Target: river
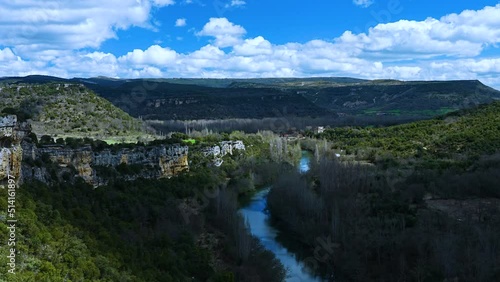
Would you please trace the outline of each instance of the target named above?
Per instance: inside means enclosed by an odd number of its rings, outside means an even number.
[[[267,204],[267,194],[271,188],[269,187],[256,193],[247,204],[240,209],[241,214],[246,217],[250,226],[251,233],[259,239],[265,248],[273,252],[283,265],[288,269],[287,282],[296,282],[323,281],[323,280],[314,276],[304,263],[296,258],[297,256],[276,240],[279,233],[279,231],[269,223],[269,215],[265,209]],[[312,156],[309,152],[303,151],[301,159],[298,168],[303,173],[308,171],[310,162]]]

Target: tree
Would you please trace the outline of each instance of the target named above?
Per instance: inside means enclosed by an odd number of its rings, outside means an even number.
[[[47,145],[54,144],[53,138],[51,136],[47,135],[42,135],[44,136],[41,136],[39,143],[42,145]]]

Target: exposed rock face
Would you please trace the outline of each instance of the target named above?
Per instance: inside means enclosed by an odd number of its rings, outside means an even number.
[[[28,123],[19,123],[14,115],[0,118],[0,185],[5,183],[9,174],[22,181],[33,180],[41,181],[46,183],[55,180],[45,165],[39,165],[49,160],[56,166],[58,177],[67,172],[74,172],[75,176],[81,177],[88,183],[95,187],[107,183],[107,179],[97,176],[96,169],[104,167],[115,168],[122,164],[128,166],[137,165],[141,168],[131,174],[118,176],[128,180],[136,179],[140,177],[147,178],[157,178],[170,177],[189,169],[188,162],[188,147],[177,145],[167,146],[163,145],[157,146],[137,146],[131,149],[122,149],[115,151],[107,149],[100,151],[93,151],[91,146],[86,146],[74,149],[60,145],[47,145],[38,147],[24,138],[32,131]]]
[[[232,155],[233,154],[233,150],[245,150],[245,146],[243,142],[244,141],[223,141],[218,144],[220,145],[215,145],[215,146],[204,148],[203,151],[205,157],[212,157],[213,159],[213,165],[218,166],[222,165],[223,161],[222,157],[223,157],[228,154]]]
[[[148,168],[131,175],[122,175],[127,180],[132,180],[140,177],[147,178],[156,178],[171,177],[189,169],[188,162],[188,146],[181,146],[176,144],[168,147],[163,145],[151,147],[139,146],[129,149],[122,149],[117,151],[113,151],[106,149],[95,153],[90,146],[76,149],[70,149],[59,145],[45,146],[37,149],[36,155],[39,159],[45,154],[49,157],[52,162],[63,168],[73,167],[76,171],[78,176],[82,178],[88,183],[97,187],[108,182],[97,175],[96,170],[97,167],[107,167],[114,168],[120,165],[124,164],[128,166],[133,165],[139,165],[144,168]],[[33,178],[37,179],[36,175],[32,175]]]
[[[160,156],[159,161],[159,165],[161,169],[161,177],[170,177],[177,174],[182,171],[188,169],[188,146],[180,146],[175,146],[167,148],[163,147]]]
[[[124,149],[117,152],[111,152],[110,150],[106,150],[94,154],[94,160],[92,164],[102,166],[110,166],[114,167],[123,164],[131,165],[136,164],[152,167],[158,170],[158,178],[170,177],[188,169],[188,147],[176,144],[168,147],[163,145],[152,147],[146,147],[138,146],[131,150],[129,149]]]
[[[23,123],[17,121],[17,117],[13,115],[2,117],[0,117],[0,185],[6,181],[9,175],[15,177],[16,180],[20,179],[21,175],[21,166],[23,151],[21,144],[22,140],[31,130],[29,124],[23,122]]]
[[[53,146],[47,146],[36,148],[35,155],[35,159],[40,158],[45,154],[49,156],[50,160],[54,163],[58,164],[62,168],[67,168],[71,166],[75,168],[78,176],[83,178],[86,182],[90,184],[94,184],[94,178],[95,174],[91,165],[93,164],[94,154],[91,147],[89,146],[76,149],[65,148],[59,145]]]

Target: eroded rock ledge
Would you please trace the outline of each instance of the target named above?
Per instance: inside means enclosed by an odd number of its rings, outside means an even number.
[[[25,122],[18,122],[17,117],[13,115],[2,117],[0,117],[0,185],[5,184],[9,175],[13,176],[17,181],[21,176],[21,167],[23,151],[21,144],[25,136],[31,132],[31,128],[29,124]]]
[[[27,137],[31,132],[30,124],[18,122],[16,116],[0,117],[0,184],[5,183],[9,174],[22,181],[38,180],[47,183],[62,178],[64,174],[71,176],[81,177],[86,182],[96,187],[106,184],[109,180],[106,174],[101,172],[107,172],[111,169],[126,172],[113,175],[128,180],[140,178],[158,178],[171,177],[181,172],[189,169],[188,160],[188,147],[177,144],[168,146],[163,145],[155,146],[137,146],[131,149],[125,148],[118,150],[105,149],[101,151],[94,151],[90,145],[74,149],[61,145],[48,145],[38,146]],[[49,171],[48,163],[53,166],[57,166],[56,173]]]

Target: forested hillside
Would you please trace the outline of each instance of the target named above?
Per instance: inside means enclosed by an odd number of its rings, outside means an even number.
[[[147,126],[141,121],[134,118],[108,101],[102,98],[81,84],[46,83],[44,84],[5,84],[0,87],[0,111],[5,114],[17,114],[20,119],[24,120],[29,119],[34,132],[39,135],[49,135],[63,137],[88,137],[104,139],[124,139],[136,142],[141,134],[145,140],[148,136]]]
[[[310,171],[306,176],[302,176],[294,169],[278,178],[269,194],[268,205],[276,224],[296,236],[301,243],[298,249],[318,260],[318,272],[333,275],[340,281],[497,281],[500,274],[499,226],[500,220],[500,102],[495,102],[472,109],[451,113],[436,119],[382,128],[333,128],[303,143],[310,148],[315,148],[316,158]],[[331,243],[324,256],[319,256],[314,252],[318,238]]]
[[[477,80],[459,81],[409,81],[387,80],[366,80],[336,77],[300,78],[225,79],[114,79],[102,77],[65,79],[45,76],[29,76],[25,77],[2,78],[0,82],[15,84],[29,83],[81,83],[126,112],[132,116],[152,120],[217,120],[235,118],[255,119],[272,118],[297,118],[306,120],[312,118],[327,118],[331,124],[335,123],[335,119],[346,120],[350,118],[370,118],[373,124],[389,120],[399,121],[428,118],[456,110],[472,107],[479,104],[488,103],[500,98],[500,92],[483,84]]]
[[[0,281],[44,281],[48,282],[67,281],[209,281],[213,282],[256,281],[268,282],[283,281],[286,272],[272,253],[264,249],[259,241],[250,235],[243,218],[237,214],[239,196],[254,190],[256,185],[261,185],[274,177],[277,165],[269,153],[269,141],[276,137],[272,134],[246,135],[236,131],[233,135],[220,135],[216,134],[194,139],[190,143],[190,170],[170,179],[124,181],[111,175],[108,184],[95,189],[81,179],[70,174],[60,177],[61,168],[49,158],[43,157],[35,161],[35,165],[44,169],[56,180],[48,184],[37,182],[27,182],[18,187],[16,194],[16,275],[7,276],[9,250],[5,247],[0,249]],[[203,154],[202,149],[227,139],[242,140],[248,149],[225,157],[221,167],[211,166],[212,160]],[[0,218],[7,219],[8,189],[0,189]],[[6,221],[1,221],[0,226],[0,240],[7,242],[9,234]],[[150,145],[177,142],[182,142],[183,134],[177,134],[171,139],[153,141]],[[92,146],[106,147],[112,150],[133,146],[128,144],[108,145],[95,141]],[[89,141],[75,139],[67,146],[81,146]],[[128,165],[122,165],[119,172],[127,174]]]
[[[345,150],[348,155],[353,154],[374,162],[386,159],[411,160],[429,165],[440,163],[444,165],[470,165],[472,161],[476,160],[482,155],[490,155],[500,150],[500,102],[493,103],[479,106],[473,109],[458,111],[433,119],[394,126],[377,128],[371,127],[346,127],[329,129],[316,137],[325,138],[332,142],[333,148]]]

